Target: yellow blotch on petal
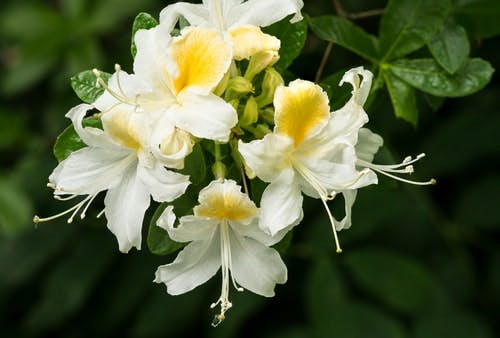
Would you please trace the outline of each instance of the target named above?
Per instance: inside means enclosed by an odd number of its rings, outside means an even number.
[[[302,80],[297,80],[290,83],[289,87],[279,87],[276,91],[274,99],[275,111],[275,132],[289,137],[294,140],[295,148],[310,134],[322,128],[327,124],[330,114],[329,102],[326,93],[317,85],[311,82]]]
[[[130,149],[137,150],[141,148],[140,136],[141,134],[142,126],[133,119],[130,112],[118,106],[102,114],[102,118],[103,126],[105,131],[114,141],[123,146]]]
[[[233,46],[233,58],[237,60],[248,59],[252,56],[258,54],[256,53],[265,52],[277,55],[280,48],[281,43],[279,39],[271,35],[263,33],[258,26],[239,26],[232,28],[229,32]]]
[[[236,184],[231,184],[226,181],[225,183],[216,183],[216,185],[212,187],[211,191],[207,191],[202,197],[200,194],[200,204],[194,208],[194,213],[197,217],[201,217],[221,221],[242,221],[256,216],[258,211],[258,210],[254,203],[249,199],[247,195],[242,193]]]
[[[171,47],[172,57],[178,68],[178,76],[174,79],[173,84],[175,94],[178,94],[185,89],[189,87],[196,87],[207,91],[208,92],[214,89],[222,79],[227,71],[232,60],[232,53],[230,45],[222,39],[219,33],[214,29],[198,28],[189,28],[184,31],[182,35],[173,41]]]

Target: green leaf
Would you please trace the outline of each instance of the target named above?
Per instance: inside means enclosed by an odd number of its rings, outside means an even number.
[[[80,73],[70,78],[72,88],[79,98],[83,101],[87,103],[94,103],[99,96],[105,91],[101,86],[98,87],[96,86],[97,78],[92,70],[88,70]],[[101,71],[101,77],[106,83],[112,75]]]
[[[26,229],[32,226],[33,207],[30,199],[22,189],[14,183],[2,178],[0,181],[0,232],[4,234],[11,235]]]
[[[482,0],[456,0],[454,11],[455,16],[458,22],[466,28],[470,35],[476,38],[490,38],[496,35],[500,34],[500,26],[498,23],[498,19],[500,16],[500,1]]]
[[[309,21],[310,26],[313,31],[320,39],[335,43],[355,53],[372,62],[377,63],[379,56],[378,42],[377,38],[369,34],[362,29],[346,19],[335,16],[320,16],[322,17],[311,18]]]
[[[344,106],[352,96],[352,87],[347,83],[341,86],[339,84],[347,69],[343,69],[327,77],[321,81],[320,85],[327,94],[330,102],[330,107],[332,111],[336,110]]]
[[[207,171],[206,163],[202,147],[198,142],[193,148],[192,152],[185,159],[185,163],[184,168],[178,172],[190,176],[190,180],[193,185],[198,185],[202,184],[205,180]]]
[[[431,53],[435,59],[448,73],[453,74],[465,64],[470,51],[469,41],[465,29],[451,20],[448,19],[436,36],[429,41],[428,46]]]
[[[283,20],[263,29],[265,33],[275,36],[281,41],[280,53],[280,58],[276,64],[273,67],[281,73],[288,68],[299,55],[303,48],[307,37],[307,31],[308,29],[306,20],[304,20],[291,24],[287,18]]]
[[[147,244],[149,249],[153,254],[158,255],[167,255],[177,251],[185,245],[185,244],[173,241],[169,236],[167,231],[157,226],[156,222],[168,205],[167,203],[162,203],[155,212],[150,222],[147,240]],[[174,207],[174,212],[176,211]]]
[[[387,87],[394,111],[396,116],[405,120],[416,126],[418,121],[418,112],[415,91],[413,88],[403,81],[389,72],[385,71],[382,73]]]
[[[54,145],[53,152],[56,159],[60,162],[67,158],[71,153],[80,149],[87,146],[81,139],[76,132],[73,126],[74,125],[70,125],[58,136]],[[98,128],[102,128],[102,124],[100,119],[96,116],[91,116],[83,120],[83,126],[88,127]]]
[[[446,311],[429,309],[432,311],[426,313],[416,322],[414,334],[414,338],[444,337],[463,338],[492,338],[493,336],[489,328],[480,319],[473,315],[456,309],[447,309]]]
[[[469,95],[480,90],[488,84],[494,71],[489,62],[483,60],[478,58],[468,60],[464,66],[454,74],[449,74],[443,69],[432,59],[416,59],[412,60],[404,59],[398,60],[390,65],[390,69],[393,73],[412,86],[425,92],[440,97],[457,97]]]
[[[149,14],[144,12],[141,12],[136,16],[132,26],[131,49],[131,53],[134,58],[137,52],[137,49],[135,43],[135,35],[138,30],[143,29],[150,29],[158,25],[158,23],[156,19]]]
[[[384,302],[391,307],[404,313],[412,313],[420,311],[429,301],[434,287],[434,283],[429,273],[417,262],[401,254],[379,249],[362,249],[364,250],[352,251],[345,255],[345,263],[352,274],[354,281],[357,285],[361,289]]]
[[[380,36],[380,44],[383,60],[389,60],[401,57],[410,53],[424,46],[426,42],[432,38],[441,26],[450,10],[450,5],[449,0],[390,0],[381,21]]]

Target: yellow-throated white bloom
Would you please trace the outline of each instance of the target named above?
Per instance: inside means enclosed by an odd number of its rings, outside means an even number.
[[[231,282],[239,292],[244,288],[263,296],[270,297],[274,296],[274,288],[277,283],[285,283],[287,278],[287,270],[277,251],[268,247],[281,239],[280,237],[272,237],[260,230],[258,226],[259,210],[235,182],[231,180],[216,180],[199,193],[199,204],[193,210],[194,215],[181,217],[179,226],[174,227],[175,218],[172,207],[167,207],[159,219],[157,224],[167,230],[173,240],[179,242],[190,242],[178,255],[174,262],[159,267],[156,272],[155,282],[166,284],[168,294],[175,295],[185,293],[206,282],[221,268],[222,272],[222,286],[220,298],[212,304],[212,308],[220,304],[221,312],[215,317],[214,326],[224,319],[224,314],[232,305],[229,299],[229,287]]]
[[[203,4],[192,4],[183,2],[172,4],[163,9],[160,15],[160,25],[164,25],[170,32],[181,15],[193,26],[209,27],[217,29],[233,43],[233,55],[236,60],[246,59],[260,52],[277,53],[280,47],[280,41],[276,38],[262,32],[259,28],[267,26],[279,21],[289,15],[293,15],[291,22],[303,20],[300,12],[303,5],[303,0],[251,0],[247,1],[239,0],[203,0]]]
[[[148,90],[138,96],[137,101],[141,109],[150,112],[160,112],[155,134],[155,140],[162,143],[169,139],[173,127],[189,133],[197,137],[224,142],[228,141],[231,129],[237,122],[237,113],[231,105],[212,93],[228,70],[232,60],[232,53],[230,45],[222,39],[214,29],[194,27],[183,30],[182,35],[173,38],[160,26],[148,30],[140,30],[136,33],[135,38],[137,53],[134,63],[134,72],[137,78],[149,86]]]
[[[54,189],[56,199],[67,200],[83,195],[88,195],[83,200],[67,210],[57,215],[43,219],[35,216],[34,222],[47,221],[70,213],[69,224],[78,213],[83,219],[90,204],[100,192],[107,190],[104,202],[108,228],[113,232],[118,241],[120,251],[127,252],[133,247],[141,248],[141,230],[145,211],[149,206],[151,197],[158,202],[171,201],[183,194],[189,183],[188,177],[165,169],[152,155],[149,149],[148,138],[150,131],[150,124],[142,113],[136,113],[133,105],[118,104],[110,107],[101,115],[104,130],[82,126],[82,121],[86,114],[94,106],[82,104],[70,110],[66,116],[71,119],[76,132],[87,146],[72,153],[56,167],[50,176],[48,186]]]
[[[290,83],[288,87],[279,87],[276,91],[274,99],[275,113],[275,125],[273,133],[266,135],[263,139],[254,141],[247,144],[240,141],[239,150],[251,172],[269,184],[262,195],[260,225],[262,229],[273,235],[287,230],[302,220],[302,192],[311,197],[321,199],[328,213],[335,233],[338,222],[332,217],[326,201],[333,199],[336,193],[376,183],[378,177],[369,169],[359,170],[356,166],[357,160],[355,146],[361,126],[367,122],[368,118],[362,107],[370,89],[372,74],[360,67],[345,73],[341,83],[348,82],[353,86],[352,98],[340,109],[331,114],[327,95],[320,87],[308,81],[296,80]],[[343,221],[351,218],[348,213]],[[338,251],[340,250],[336,235]]]

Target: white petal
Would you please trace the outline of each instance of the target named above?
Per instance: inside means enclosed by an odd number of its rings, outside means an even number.
[[[350,70],[345,73],[339,84],[340,87],[346,82],[350,83],[353,87],[352,93],[354,100],[358,105],[363,106],[366,101],[370,91],[373,75],[370,71],[366,70],[362,67],[358,67]],[[361,83],[360,82],[359,76],[362,76]]]
[[[366,128],[360,128],[358,135],[358,141],[355,147],[357,157],[361,160],[368,162],[372,162],[374,157],[378,150],[383,144],[383,138],[379,135],[374,133]]]
[[[159,283],[164,283],[167,287],[167,292],[172,295],[178,295],[189,291],[204,283],[214,276],[221,265],[220,250],[220,243],[218,239],[218,232],[216,232],[213,239],[192,242],[183,249],[172,263],[158,267],[155,276],[154,282]]]
[[[49,182],[56,186],[56,190],[66,194],[77,194],[81,195],[86,194],[90,195],[107,189],[114,186],[118,183],[127,167],[133,163],[136,159],[129,152],[104,149],[92,147],[86,147],[74,152],[57,166],[49,177]]]
[[[168,202],[172,201],[184,193],[187,187],[190,183],[188,176],[173,172],[166,169],[159,163],[157,162],[152,169],[144,166],[138,166],[138,175],[149,191],[155,201],[160,202]]]
[[[110,148],[112,147],[119,148],[112,143],[102,129],[90,127],[83,127],[82,122],[86,115],[88,111],[94,108],[93,106],[86,104],[81,104],[74,107],[64,116],[71,119],[75,130],[83,142],[88,145],[97,147]]]
[[[276,250],[269,248],[262,244],[250,238],[244,238],[230,231],[231,258],[232,262],[231,268],[231,272],[236,281],[243,287],[255,293],[266,297],[270,297],[274,296],[274,289],[276,284],[284,284],[287,280],[287,268]]]
[[[205,5],[197,4],[192,4],[184,2],[177,2],[179,3],[172,4],[164,8],[160,13],[160,24],[165,26],[169,32],[173,30],[178,20],[181,16],[185,18],[191,25],[196,26],[206,26],[209,21],[209,12]]]
[[[141,232],[144,214],[150,203],[150,197],[148,189],[144,184],[137,176],[137,166],[130,166],[128,170],[123,175],[120,182],[115,188],[109,189],[104,200],[106,217],[108,221],[107,226],[117,238],[119,245],[119,251],[126,253],[133,247],[141,249]]]
[[[344,198],[345,208],[345,215],[343,219],[339,222],[335,222],[335,227],[337,231],[350,228],[352,223],[351,219],[352,215],[352,207],[355,201],[357,194],[357,190],[353,189],[355,190],[347,190],[342,192]]]
[[[303,216],[302,205],[303,199],[299,185],[295,177],[295,173],[290,169],[282,172],[275,181],[268,185],[264,191],[261,201],[261,213],[259,227],[273,236],[283,230],[288,229],[296,225],[302,220]]]
[[[167,224],[167,230],[171,239],[177,242],[204,241],[208,240],[213,237],[214,232],[218,229],[218,223],[215,221],[207,220],[191,215],[181,217],[179,226],[175,228],[173,224]]]
[[[234,222],[230,221],[231,228],[238,234],[245,237],[251,238],[267,246],[271,246],[279,242],[286,235],[286,231],[281,231],[273,237],[259,228],[259,221],[256,217],[251,223],[247,224],[243,224],[239,222]]]
[[[228,15],[228,26],[248,24],[263,27],[268,26],[283,19],[289,15],[294,14],[293,18],[289,21],[293,23],[302,20],[301,10],[303,6],[303,0],[249,0],[233,8]]]
[[[238,121],[237,113],[233,107],[222,99],[213,94],[203,95],[198,94],[190,90],[185,90],[179,97],[180,105],[173,107],[170,112],[172,119],[179,128],[189,132],[196,137],[214,140],[222,142],[227,142],[231,131],[231,128],[235,126]]]
[[[262,140],[255,140],[249,143],[245,143],[239,141],[238,146],[239,152],[243,157],[247,166],[252,170],[254,174],[264,181],[270,182],[276,179],[280,172],[282,170],[290,166],[286,159],[287,154],[293,149],[293,140],[284,136],[273,134],[267,134]]]
[[[167,231],[170,229],[168,228],[173,228],[176,219],[176,215],[173,211],[173,206],[167,206],[157,220],[156,223],[157,226]]]

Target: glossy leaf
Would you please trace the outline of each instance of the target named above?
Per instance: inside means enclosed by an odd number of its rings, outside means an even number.
[[[384,61],[390,60],[404,56],[424,46],[437,32],[443,23],[450,10],[450,5],[449,0],[390,0],[381,21],[380,36],[380,46]]]
[[[192,152],[185,158],[185,162],[184,169],[180,170],[180,173],[187,175],[189,175],[191,183],[194,185],[199,185],[205,181],[207,170],[205,158],[201,145],[198,142],[193,148]]]
[[[429,300],[434,287],[434,284],[430,274],[417,262],[399,253],[392,252],[379,249],[364,249],[357,251],[352,251],[345,255],[345,263],[351,273],[354,280],[358,287],[395,309],[404,313],[413,313],[421,310]]]
[[[339,84],[347,69],[335,73],[327,77],[320,82],[320,85],[327,94],[329,98],[330,109],[333,111],[338,109],[345,105],[352,95],[352,87],[347,83],[340,87]]]
[[[82,148],[86,146],[86,145],[81,139],[76,132],[73,126],[74,125],[70,125],[58,136],[54,145],[53,152],[56,159],[60,162],[67,158],[71,153]],[[91,116],[83,120],[83,125],[85,126],[97,128],[102,128],[102,124],[100,119],[96,116]]]
[[[140,12],[135,18],[132,28],[131,49],[131,53],[134,58],[138,50],[137,49],[135,43],[135,35],[138,30],[143,29],[149,29],[154,27],[158,25],[158,23],[156,19],[149,14],[148,13]]]
[[[494,71],[494,70],[488,62],[478,58],[470,59],[464,66],[454,74],[449,74],[432,59],[401,59],[391,64],[390,69],[393,73],[412,86],[430,94],[441,97],[457,97],[469,95],[478,91],[488,84]]]
[[[396,116],[409,122],[416,126],[418,121],[418,112],[415,91],[412,87],[402,80],[389,72],[384,72],[383,74],[394,111]]]
[[[101,86],[96,86],[97,78],[92,70],[88,70],[80,73],[72,77],[71,78],[71,85],[74,91],[80,99],[86,103],[90,104],[95,102],[98,97],[105,91]],[[107,82],[111,76],[110,74],[101,71],[101,76],[104,81]]]
[[[309,21],[311,29],[320,39],[335,43],[373,62],[377,62],[379,55],[377,38],[369,34],[348,20],[337,16],[323,16],[321,17],[311,18]]]
[[[281,41],[281,45],[279,53],[281,58],[278,61],[273,67],[280,72],[282,72],[290,66],[294,60],[298,57],[304,46],[307,36],[307,32],[308,28],[306,20],[291,24],[288,19],[285,19],[268,27],[263,28],[263,31],[268,34],[275,36]]]
[[[453,74],[458,70],[466,63],[470,50],[469,40],[468,39],[467,34],[464,28],[448,19],[436,36],[431,39],[428,44],[429,49],[436,61],[449,73]]]

